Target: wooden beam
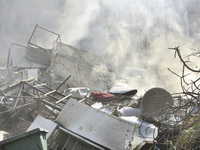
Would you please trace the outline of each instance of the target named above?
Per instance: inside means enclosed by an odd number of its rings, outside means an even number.
[[[57,91],[54,92],[54,93],[59,95],[65,97],[65,95]],[[46,85],[42,86],[50,90],[54,90],[53,89]],[[41,84],[41,82],[37,81],[34,82]]]
[[[30,93],[25,92],[26,94],[32,96],[33,98],[34,99],[43,103],[53,108],[54,109],[56,109],[60,111],[62,110],[62,108],[58,106],[57,105],[50,102],[43,98],[37,97],[34,95]],[[23,92],[24,92],[24,91],[23,90]]]
[[[23,83],[25,84],[40,92],[44,94],[46,94],[46,92],[40,89],[35,87],[32,85],[25,82]],[[47,95],[50,97],[56,100],[57,102],[59,99],[51,95]]]

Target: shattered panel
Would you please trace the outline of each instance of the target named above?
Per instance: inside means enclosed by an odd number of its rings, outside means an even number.
[[[50,50],[46,50],[38,48],[27,47],[25,57],[30,60],[34,62],[38,63],[42,65],[49,66],[51,63],[51,52]]]

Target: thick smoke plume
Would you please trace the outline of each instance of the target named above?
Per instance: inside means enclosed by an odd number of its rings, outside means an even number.
[[[144,90],[157,86],[163,87],[172,92],[179,90],[179,80],[166,69],[169,68],[177,72],[181,71],[181,64],[173,58],[174,52],[168,49],[169,47],[180,46],[183,50],[188,49],[193,47],[194,40],[189,36],[188,15],[190,1],[172,0],[155,0],[151,1],[147,0],[101,0],[97,1],[87,0],[84,1],[80,0],[58,0],[60,1],[46,0],[40,1],[34,0],[30,1],[24,0],[2,0],[0,3],[1,11],[0,22],[1,26],[0,31],[1,50],[2,56],[6,56],[9,45],[12,41],[18,43],[25,45],[34,27],[37,23],[46,28],[61,34],[62,42],[69,44],[73,46],[95,52],[107,57],[115,67],[116,79],[119,79],[120,75],[125,67],[134,68],[138,68],[146,70],[141,78],[129,75],[125,75],[126,81],[130,86]],[[105,69],[101,71],[105,72]]]

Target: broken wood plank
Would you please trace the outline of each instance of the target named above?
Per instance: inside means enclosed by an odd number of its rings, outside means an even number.
[[[44,96],[46,96],[50,94],[55,92],[57,90],[53,90],[49,92],[44,94]]]
[[[55,101],[56,104],[59,103],[65,99],[66,99],[72,95],[73,94],[70,94],[68,95],[56,102]]]
[[[43,84],[38,84],[33,86],[33,87],[37,87],[45,85],[45,83],[41,83]]]
[[[28,82],[29,83],[35,81],[35,77],[27,79],[20,81],[23,82]]]
[[[78,101],[81,103],[85,101],[85,98],[82,99]]]
[[[65,95],[57,91],[55,91],[54,94],[57,94],[61,96],[65,97]],[[54,90],[53,89],[46,85],[44,85],[42,86],[50,90]],[[34,82],[41,84],[41,82],[37,81]]]

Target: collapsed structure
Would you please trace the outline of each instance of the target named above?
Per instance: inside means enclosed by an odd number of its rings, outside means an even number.
[[[36,149],[50,149],[55,150],[70,149],[77,150],[81,149],[102,150],[112,149],[119,150],[144,149],[147,147],[153,147],[159,149],[158,140],[162,140],[163,134],[166,128],[172,128],[176,125],[181,125],[181,113],[173,111],[175,107],[179,107],[176,103],[176,98],[171,96],[171,94],[162,88],[153,88],[147,91],[143,97],[136,97],[137,90],[133,88],[117,87],[119,86],[112,87],[113,70],[108,60],[102,56],[83,50],[78,49],[61,42],[60,35],[36,25],[26,47],[12,42],[8,57],[7,68],[1,71],[5,78],[1,80],[1,88],[0,92],[1,100],[0,110],[1,121],[1,129],[6,136],[1,138],[0,149],[18,149],[23,146],[18,144],[18,140],[21,141],[25,136],[28,142],[33,141],[33,136],[28,136],[37,133],[38,138],[43,137],[43,140],[38,140],[32,145],[39,145]],[[54,37],[53,44],[53,48],[43,47],[36,42],[37,34],[42,35],[38,33],[38,30],[47,32]],[[98,72],[98,67],[107,66],[106,73]],[[14,145],[9,148],[9,145]]]

